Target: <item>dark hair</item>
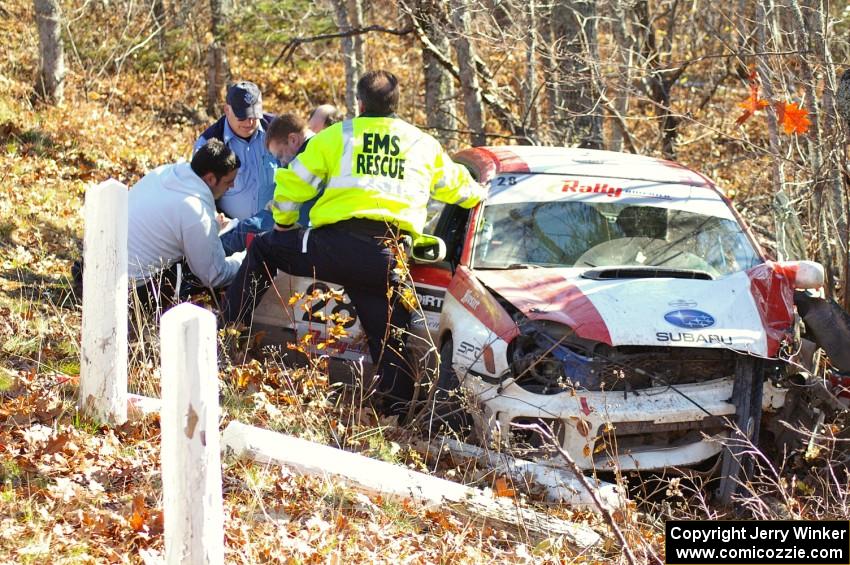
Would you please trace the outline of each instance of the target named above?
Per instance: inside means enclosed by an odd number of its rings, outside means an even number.
[[[362,103],[364,113],[374,114],[385,116],[396,112],[399,99],[398,79],[393,73],[381,70],[367,72],[357,83],[357,96]]]
[[[212,172],[218,181],[224,176],[237,169],[241,166],[238,156],[227,146],[220,140],[213,138],[208,140],[206,144],[199,148],[194,155],[191,161],[191,169],[200,177]]]
[[[293,133],[302,133],[307,127],[307,122],[301,117],[292,113],[286,113],[280,115],[273,119],[266,130],[265,144],[267,148],[271,140],[276,140],[286,142],[289,135]]]

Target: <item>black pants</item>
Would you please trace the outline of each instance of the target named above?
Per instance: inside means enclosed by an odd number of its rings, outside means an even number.
[[[406,365],[403,354],[404,333],[408,329],[411,313],[400,301],[398,289],[402,281],[396,270],[397,259],[391,245],[387,245],[390,234],[384,223],[359,220],[351,220],[310,230],[270,231],[255,238],[239,271],[225,298],[224,315],[226,322],[250,322],[255,306],[269,286],[276,271],[281,270],[295,276],[310,277],[342,285],[350,298],[367,338],[372,360],[378,368],[379,382],[378,387],[396,406],[396,411],[412,399],[414,389],[412,373]],[[307,237],[306,253],[302,252],[303,237]]]

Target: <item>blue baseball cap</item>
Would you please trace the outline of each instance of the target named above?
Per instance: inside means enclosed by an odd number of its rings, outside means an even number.
[[[241,120],[252,118],[260,119],[263,115],[261,93],[257,85],[252,82],[246,81],[241,81],[234,84],[228,88],[226,99],[227,104],[231,107],[236,117]]]

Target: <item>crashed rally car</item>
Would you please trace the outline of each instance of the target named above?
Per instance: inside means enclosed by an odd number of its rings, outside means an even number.
[[[709,179],[678,164],[652,158],[594,150],[530,147],[468,148],[453,157],[490,189],[488,199],[472,210],[446,205],[429,223],[428,232],[439,238],[431,249],[415,249],[411,271],[421,308],[412,332],[430,336],[441,353],[439,381],[444,388],[463,387],[480,437],[533,447],[543,440],[519,424],[544,423],[582,469],[657,469],[701,463],[721,453],[731,420],[752,437],[757,434],[761,410],[774,411],[783,406],[786,390],[778,385],[798,339],[793,289],[821,287],[824,273],[815,262],[769,262],[734,209]],[[255,324],[313,333],[319,343],[327,333],[323,311],[348,314],[348,336],[323,351],[348,360],[369,356],[347,298],[323,300],[288,313],[272,291],[256,311]],[[331,285],[280,273],[275,282],[280,295],[297,292],[306,297]]]

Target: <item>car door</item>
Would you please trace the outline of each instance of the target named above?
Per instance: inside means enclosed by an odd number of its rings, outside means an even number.
[[[453,205],[443,205],[432,230],[434,235],[443,239],[446,245],[446,256],[443,261],[436,263],[412,263],[410,269],[411,276],[417,296],[419,305],[411,319],[411,333],[427,345],[438,345],[439,322],[446,291],[452,279],[455,268],[460,261],[465,241],[470,210]]]
[[[267,291],[254,313],[254,326],[256,331],[268,332],[269,343],[279,343],[283,341],[296,341],[307,352],[313,355],[326,355],[336,358],[357,361],[363,358],[370,360],[368,346],[356,312],[341,286],[310,277],[297,277],[279,271],[275,278],[273,287]],[[340,324],[331,322],[335,315],[347,320]]]

